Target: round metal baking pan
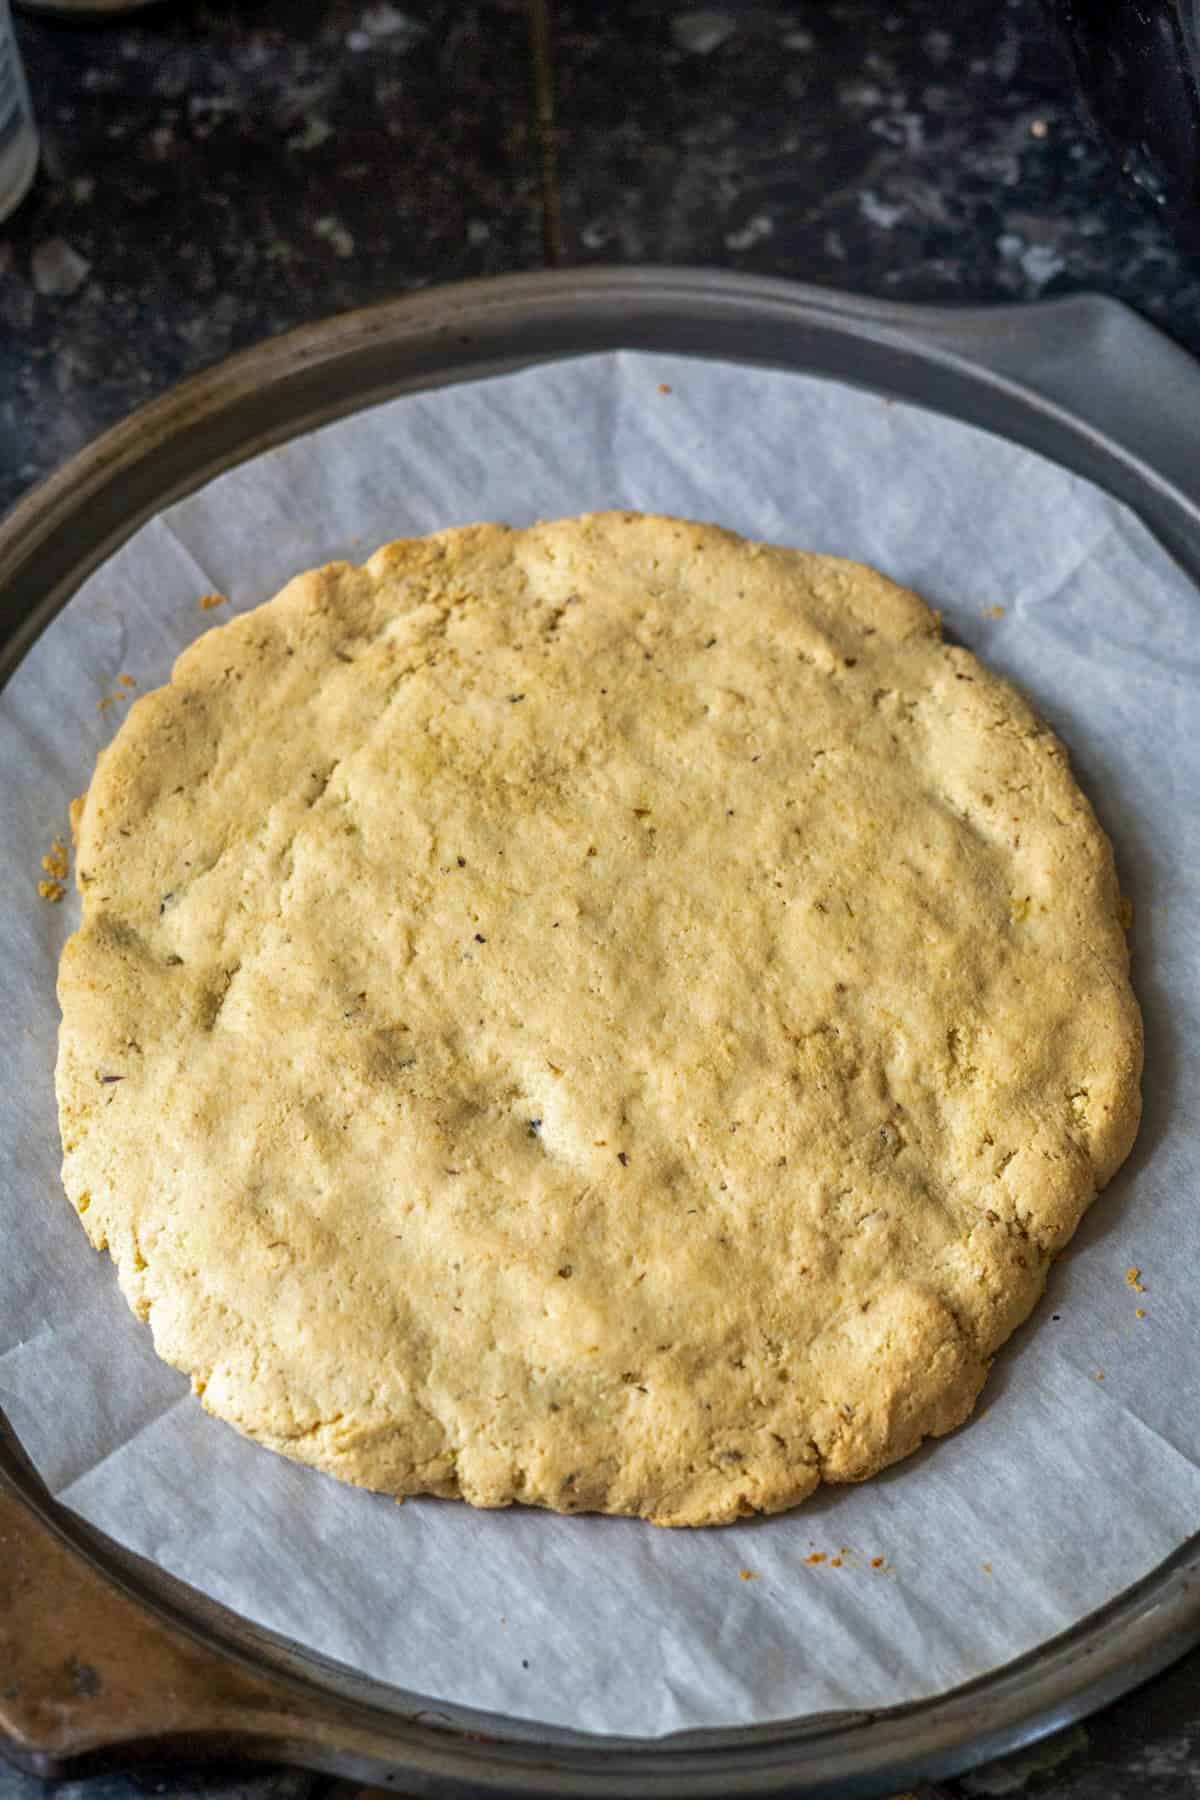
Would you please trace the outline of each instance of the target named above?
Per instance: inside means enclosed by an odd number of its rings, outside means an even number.
[[[625,347],[714,356],[807,371],[908,400],[1002,434],[1095,481],[1134,507],[1191,574],[1200,581],[1200,519],[1191,424],[1200,398],[1200,370],[1123,308],[1089,297],[1020,310],[948,311],[880,305],[785,283],[701,271],[641,269],[543,274],[442,288],[333,319],[249,351],[184,384],[105,435],[21,503],[0,527],[0,683],[86,576],[155,512],[238,462],[330,420],[396,395],[568,355]],[[460,1710],[368,1680],[219,1608],[149,1563],[128,1554],[50,1500],[0,1417],[0,1488],[20,1499],[31,1530],[47,1528],[144,1608],[268,1685],[279,1698],[279,1725],[231,1721],[221,1748],[298,1761],[428,1794],[661,1797],[873,1795],[944,1775],[1034,1740],[1129,1690],[1200,1640],[1200,1537],[1074,1629],[976,1682],[920,1703],[649,1742],[584,1736]],[[323,1720],[320,1733],[304,1729],[307,1710]]]

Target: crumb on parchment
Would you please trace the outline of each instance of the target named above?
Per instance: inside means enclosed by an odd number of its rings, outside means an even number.
[[[1145,1289],[1141,1281],[1141,1268],[1132,1264],[1126,1271],[1126,1283],[1133,1291],[1140,1294],[1144,1293]]]
[[[64,841],[57,836],[52,842],[49,852],[41,857],[41,866],[45,876],[36,884],[39,897],[52,904],[56,904],[63,899],[65,892],[65,883],[68,872],[68,855]]]
[[[68,858],[64,841],[57,837],[52,841],[51,850],[40,859],[43,870],[54,880],[64,880],[68,872]]]
[[[803,1559],[808,1566],[827,1566],[832,1569],[847,1567],[853,1570],[858,1566],[853,1559],[853,1553],[849,1547],[842,1545],[838,1551],[832,1552],[814,1550]],[[869,1565],[872,1570],[879,1572],[890,1572],[885,1556],[877,1555],[869,1558]]]
[[[659,383],[657,390],[660,395],[667,395],[671,394],[672,390],[671,386],[666,383]]]
[[[218,592],[210,592],[200,597],[199,604],[201,610],[207,612],[229,603],[228,596]]]
[[[757,1574],[753,1571],[746,1568],[739,1569],[739,1578],[744,1582],[750,1582],[758,1579]]]
[[[993,620],[999,620],[1005,615],[1005,609],[1002,605],[994,604],[984,608],[984,612],[986,617]]]

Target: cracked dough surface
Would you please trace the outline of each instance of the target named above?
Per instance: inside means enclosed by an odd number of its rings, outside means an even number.
[[[1141,1043],[1110,847],[1055,738],[1010,686],[940,638],[936,616],[914,595],[855,563],[751,544],[709,525],[603,513],[517,531],[487,524],[384,547],[362,568],[338,564],[299,576],[274,601],[198,638],[164,687],[139,699],[97,768],[76,824],[84,920],[62,955],[58,1084],[66,1190],[166,1359],[188,1372],[208,1409],[274,1449],[371,1488],[703,1524],[795,1505],[820,1482],[862,1479],[967,1418],[995,1351],[1034,1305],[1051,1259],[1129,1149],[1138,1122]]]

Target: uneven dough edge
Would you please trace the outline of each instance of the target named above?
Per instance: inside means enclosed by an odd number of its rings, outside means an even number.
[[[1032,1264],[982,1339],[931,1293],[900,1291],[894,1298],[894,1378],[856,1400],[854,1429],[840,1425],[772,1479],[755,1479],[751,1493],[718,1467],[634,1506],[618,1481],[595,1496],[598,1510],[628,1511],[667,1525],[721,1523],[753,1511],[782,1511],[805,1497],[822,1481],[862,1480],[961,1423],[972,1411],[994,1351],[1037,1303],[1053,1255],[1067,1242],[1087,1206],[1124,1160],[1137,1132],[1142,1049],[1140,1014],[1127,982],[1128,960],[1111,846],[1070,774],[1065,752],[1019,695],[964,651],[947,652],[957,680],[1005,697],[1007,716],[1038,737],[1045,790],[1061,802],[1086,850],[1094,904],[1087,923],[1098,934],[1089,947],[1104,975],[1101,1019],[1113,1051],[1088,1099],[1087,1167],[1059,1168],[1060,1148],[1027,1148],[1046,1200],[1030,1247]],[[337,564],[297,577],[268,605],[207,632],[177,659],[169,686],[140,698],[100,761],[76,820],[77,870],[87,871],[111,855],[114,835],[133,828],[157,776],[149,764],[167,722],[177,721],[233,661],[250,663],[265,633],[279,645],[334,641],[342,624],[376,621],[381,596],[396,579],[411,582],[413,614],[428,605],[428,577],[465,563],[483,565],[534,534],[480,525],[384,546],[362,569]],[[407,1425],[344,1451],[324,1427],[291,1438],[234,1416],[226,1406],[218,1414],[279,1452],[358,1484],[395,1493],[461,1494],[475,1505],[496,1506],[519,1500],[573,1513],[585,1507],[499,1480],[468,1478],[438,1460],[404,1470]],[[751,546],[784,580],[795,567],[820,568],[821,579],[853,581],[855,602],[869,596],[869,611],[845,621],[851,634],[886,629],[897,642],[935,635],[935,618],[917,597],[853,563]],[[141,1250],[120,1228],[115,1208],[102,1209],[93,1198],[82,1217],[93,1243],[113,1251],[130,1304],[149,1315],[159,1353],[205,1386],[209,1375],[156,1329]],[[715,559],[747,550],[742,541],[714,526],[609,513],[541,528],[543,543],[571,547],[583,533],[687,531]],[[95,1004],[88,963],[94,919],[89,885],[83,882],[84,922],[64,953],[59,989],[65,1019]],[[76,1074],[61,1051],[57,1077],[64,1122],[74,1102]],[[69,1191],[78,1189],[69,1151],[63,1172]]]

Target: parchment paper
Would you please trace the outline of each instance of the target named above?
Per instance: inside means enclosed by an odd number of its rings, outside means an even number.
[[[262,457],[161,515],[85,584],[0,697],[0,1033],[0,1400],[53,1493],[96,1525],[242,1613],[356,1667],[432,1698],[581,1730],[643,1736],[915,1699],[977,1675],[1054,1635],[1148,1571],[1200,1525],[1200,1387],[1195,1378],[1200,1257],[1200,847],[1198,594],[1130,513],[1055,466],[977,431],[825,381],[694,360],[627,354],[577,360],[397,401]],[[335,556],[365,557],[380,540],[486,517],[520,522],[614,504],[700,516],[757,536],[851,555],[875,564],[943,608],[951,631],[1019,681],[1070,745],[1075,767],[1116,842],[1123,886],[1135,903],[1135,979],[1147,1018],[1146,1115],[1136,1151],[1053,1274],[1048,1299],[999,1361],[973,1424],[863,1488],[830,1491],[788,1517],[697,1533],[515,1510],[487,1515],[450,1502],[390,1503],[286,1463],[204,1415],[182,1378],[160,1364],[62,1197],[52,1083],[55,961],[76,909],[38,900],[39,861],[122,710],[96,706],[126,672],[144,689],[165,679],[176,651],[227,612],[201,613],[198,596],[219,589],[240,609],[267,599],[294,571]]]

